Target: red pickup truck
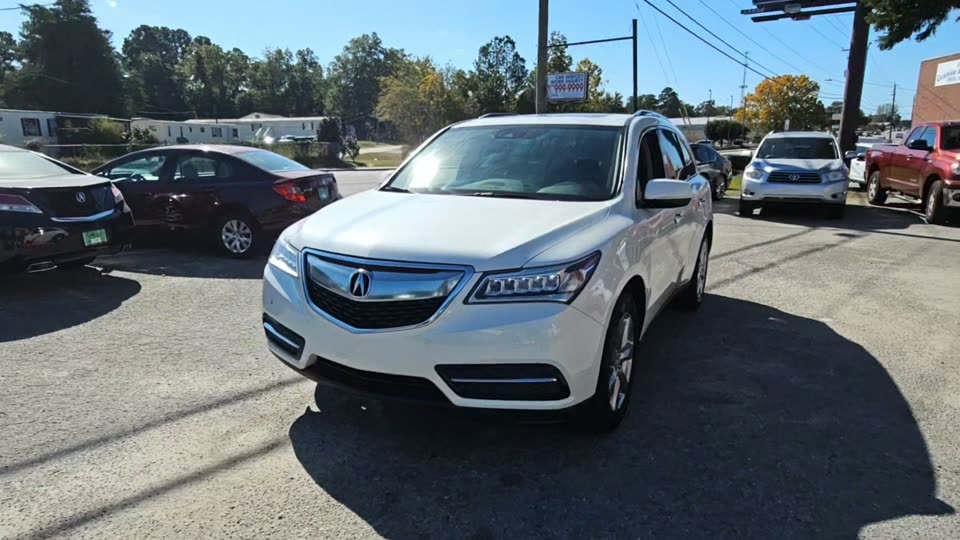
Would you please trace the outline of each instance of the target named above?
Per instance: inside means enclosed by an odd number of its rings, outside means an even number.
[[[865,167],[867,174],[867,193],[870,204],[883,205],[889,192],[895,192],[922,200],[925,215],[929,223],[943,223],[949,211],[960,212],[960,138],[960,121],[921,124],[914,127],[899,145],[876,145],[866,154]]]

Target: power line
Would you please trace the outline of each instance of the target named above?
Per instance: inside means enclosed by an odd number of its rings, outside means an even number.
[[[10,7],[0,8],[0,11],[17,11],[28,8],[33,7],[45,7],[54,6],[56,3],[47,3],[45,4],[34,4],[26,5],[28,4],[19,5],[15,7]]]
[[[841,49],[845,47],[838,43],[824,33],[815,26],[812,21],[808,21],[808,26],[826,40]]]
[[[666,64],[668,65],[673,76],[673,85],[678,87],[679,81],[673,64],[671,61],[662,33],[661,28],[656,17],[654,17],[653,22],[660,40],[660,44],[663,51],[664,57],[666,60]]]
[[[761,43],[755,40],[746,33],[741,30],[735,25],[725,18],[711,6],[702,0],[698,0],[701,4],[709,10],[721,20],[740,34],[746,39],[767,53],[775,59],[786,65],[792,69],[802,73],[805,70],[790,63],[767,48]]]
[[[654,9],[693,36],[735,63],[742,66],[765,79],[769,78],[769,77],[747,65],[747,64],[736,59],[724,51],[718,48],[711,43],[700,36],[682,23],[681,23],[657,7],[649,0],[644,0],[644,2],[651,6]]]
[[[726,41],[710,30],[689,14],[678,6],[671,0],[665,0],[673,7],[705,31],[735,52],[742,55],[743,53]],[[755,61],[754,64],[776,76],[780,75],[775,71],[770,69]]]
[[[643,25],[649,41],[653,50],[658,63],[663,74],[665,83],[669,86],[669,79],[664,65],[658,50],[655,45],[652,35],[637,1],[637,0],[633,2],[639,17]]]

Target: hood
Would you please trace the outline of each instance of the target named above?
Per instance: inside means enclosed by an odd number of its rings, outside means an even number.
[[[553,201],[446,195],[395,193],[372,190],[355,195],[330,205],[291,227],[284,237],[298,249],[307,247],[344,255],[411,262],[469,265],[479,271],[518,268],[539,253],[603,217],[615,201],[589,202]]]
[[[45,188],[78,188],[91,186],[108,183],[109,179],[102,177],[86,174],[66,174],[62,175],[33,177],[0,178],[0,188],[32,189]]]
[[[816,170],[839,169],[844,165],[841,159],[807,159],[757,158],[754,162],[754,166],[762,168],[771,167],[777,170]]]

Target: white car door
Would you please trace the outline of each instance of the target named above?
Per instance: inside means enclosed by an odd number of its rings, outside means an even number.
[[[710,190],[708,181],[697,173],[696,166],[682,138],[672,131],[661,128],[659,132],[659,142],[663,160],[666,178],[689,181],[691,191],[691,201],[685,206],[672,209],[674,225],[668,232],[671,244],[671,249],[675,251],[676,264],[673,285],[678,285],[688,279],[695,265],[699,246],[699,240],[702,235],[705,223],[702,218],[705,205],[709,205]]]

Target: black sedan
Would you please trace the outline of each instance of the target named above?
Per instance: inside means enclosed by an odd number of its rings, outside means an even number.
[[[695,143],[691,145],[699,173],[705,176],[711,183],[714,200],[719,200],[723,198],[730,181],[732,174],[732,165],[730,160],[718,153],[710,144],[700,143]]]
[[[225,255],[245,258],[255,252],[263,237],[278,231],[340,198],[333,175],[317,171],[270,151],[250,147],[225,145],[179,145],[149,149],[128,154],[93,170],[92,173],[114,180],[137,216],[137,228],[190,231],[206,236]]]
[[[118,252],[127,244],[134,223],[130,208],[126,204],[120,191],[108,181],[86,173],[41,154],[10,146],[0,145],[0,272],[26,271],[31,272],[83,266],[93,261],[98,255]]]

